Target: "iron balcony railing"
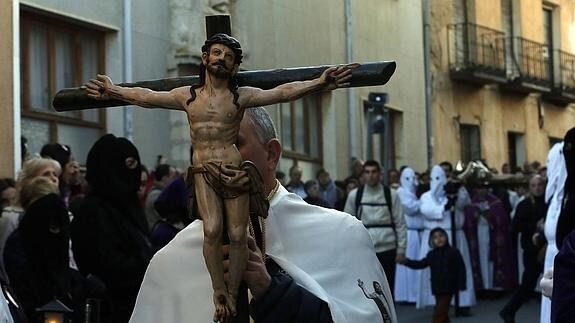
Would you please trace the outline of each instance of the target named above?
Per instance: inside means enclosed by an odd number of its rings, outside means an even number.
[[[554,87],[558,88],[563,91],[575,92],[575,55],[566,52],[561,50],[555,50],[555,58],[558,62],[558,67],[556,63]]]
[[[538,42],[533,41],[520,37],[515,37],[511,39],[513,53],[512,58],[513,64],[511,73],[513,78],[519,77],[523,81],[531,82],[541,84],[546,84],[551,85],[552,82],[553,60],[549,46]]]
[[[497,30],[472,23],[459,23],[448,25],[449,66],[451,71],[461,71],[470,70],[496,74],[505,76],[506,70],[506,61],[505,34]]]

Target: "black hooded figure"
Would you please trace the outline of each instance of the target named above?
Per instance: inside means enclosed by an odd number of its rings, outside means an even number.
[[[152,253],[147,223],[137,195],[140,183],[140,158],[136,147],[127,139],[108,134],[99,139],[92,147],[87,157],[87,170],[86,179],[89,184],[89,191],[85,199],[75,212],[72,224],[72,244],[76,262],[83,275],[94,275],[103,281],[107,290],[101,309],[102,322],[128,322],[134,305],[139,288]]]
[[[571,128],[566,134],[564,140],[563,154],[567,171],[567,177],[564,188],[565,191],[560,216],[558,220],[556,235],[556,242],[559,252],[556,256],[554,262],[553,285],[553,290],[551,306],[551,323],[568,322],[575,322],[575,286],[575,175],[575,128]]]
[[[11,278],[14,290],[22,305],[30,322],[37,322],[37,316],[36,309],[56,298],[74,311],[73,322],[83,322],[84,317],[83,312],[87,297],[99,297],[102,291],[99,285],[81,276],[79,272],[69,267],[69,257],[70,223],[67,208],[59,196],[55,194],[50,194],[42,197],[30,205],[23,217],[18,228],[23,250],[26,256],[26,261]]]
[[[575,211],[575,128],[571,128],[566,134],[564,138],[563,155],[564,156],[567,173],[566,181],[564,187],[564,191],[565,191],[562,205],[562,209],[558,221],[556,232],[556,239],[557,247],[560,251],[564,239],[569,233],[575,229],[575,215],[573,214]]]

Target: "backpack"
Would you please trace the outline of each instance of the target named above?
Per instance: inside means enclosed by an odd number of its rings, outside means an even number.
[[[392,208],[391,192],[390,188],[384,185],[383,188],[385,200],[386,204],[380,203],[361,203],[362,198],[365,184],[358,187],[355,202],[355,206],[356,216],[361,222],[361,216],[360,207],[361,205],[376,206],[381,206],[386,205],[389,211],[391,222],[391,224],[375,225],[363,225],[367,228],[374,227],[391,227],[396,237],[396,246],[397,244],[397,234],[393,215]]]

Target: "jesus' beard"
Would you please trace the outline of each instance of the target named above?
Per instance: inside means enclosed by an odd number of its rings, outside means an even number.
[[[215,63],[211,63],[207,65],[207,70],[210,74],[219,79],[230,79],[232,76],[232,74],[225,66],[216,64]]]

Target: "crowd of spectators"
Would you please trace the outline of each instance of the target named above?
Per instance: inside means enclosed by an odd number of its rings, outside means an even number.
[[[74,321],[81,321],[87,303],[97,298],[102,322],[126,322],[129,318],[143,275],[153,254],[164,246],[192,221],[188,209],[188,189],[182,173],[160,155],[151,171],[142,164],[137,148],[126,139],[107,134],[96,142],[88,154],[85,168],[80,167],[70,146],[58,143],[44,145],[39,156],[29,158],[27,150],[23,156],[25,160],[16,179],[0,178],[2,216],[0,220],[0,280],[4,291],[14,294],[12,310],[13,317],[36,319],[36,309],[56,298],[74,311]],[[520,168],[503,164],[500,170],[489,168],[491,176],[508,175],[507,180],[500,182],[467,183],[463,188],[469,196],[462,208],[465,213],[462,226],[468,243],[464,254],[473,275],[467,286],[472,285],[478,297],[494,297],[519,286],[514,299],[502,310],[502,318],[511,323],[515,313],[532,292],[537,278],[543,269],[540,253],[545,253],[546,240],[543,231],[547,202],[543,197],[548,174],[547,166],[537,162],[526,163]],[[311,177],[296,163],[289,168],[288,175],[278,171],[276,177],[285,188],[310,204],[344,211],[352,193],[354,200],[359,188],[367,184],[363,160],[355,159],[347,177],[335,180],[323,166]],[[431,189],[434,181],[431,170],[415,171],[406,166],[381,170],[377,182],[395,191],[401,191],[407,168],[412,178],[413,199],[418,200]],[[409,284],[419,284],[413,280],[408,283],[399,274],[389,282],[396,294],[396,301],[418,303],[417,295],[405,291]],[[398,258],[396,266],[426,267],[425,254],[420,254],[419,245],[429,241],[422,241],[423,226],[417,233],[417,252],[411,254],[411,259]],[[439,164],[448,181],[457,179],[457,173],[448,161]],[[494,266],[506,266],[505,280],[487,271]],[[494,262],[497,251],[509,262],[505,264]],[[404,215],[407,221],[409,206],[402,200]],[[500,245],[488,244],[492,241],[506,241]],[[441,298],[444,316],[446,298]],[[457,289],[464,288],[459,280]]]

